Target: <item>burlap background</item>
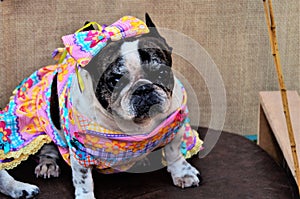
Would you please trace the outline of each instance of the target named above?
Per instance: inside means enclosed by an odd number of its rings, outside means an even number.
[[[224,130],[240,134],[255,134],[257,130],[258,102],[258,92],[264,90],[274,90],[278,88],[275,70],[271,55],[263,8],[262,0],[230,0],[225,1],[209,0],[167,0],[163,1],[147,0],[115,0],[99,1],[95,0],[83,1],[79,0],[75,1],[66,0],[62,1],[54,0],[3,0],[0,5],[0,107],[4,107],[7,103],[13,89],[21,80],[29,75],[36,69],[42,66],[54,63],[50,56],[53,49],[62,45],[59,37],[73,32],[87,20],[110,24],[122,16],[131,15],[144,19],[144,13],[148,12],[159,27],[175,30],[186,35],[196,41],[206,49],[216,64],[222,76],[226,91],[227,109]],[[299,36],[299,17],[300,9],[299,0],[280,1],[274,0],[275,15],[278,28],[279,47],[287,89],[300,91]],[[200,105],[192,102],[190,106],[194,122],[200,110],[200,125],[208,127],[211,119],[211,101],[206,84],[201,75],[181,55],[174,55],[175,61],[175,69],[187,78],[197,95]]]

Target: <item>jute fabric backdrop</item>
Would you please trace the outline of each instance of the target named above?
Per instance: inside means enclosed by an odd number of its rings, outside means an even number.
[[[278,90],[277,78],[271,54],[262,1],[258,0],[228,0],[224,1],[210,0],[167,0],[163,1],[147,0],[122,0],[98,1],[94,0],[84,1],[79,0],[75,1],[66,0],[62,1],[52,0],[2,0],[0,4],[0,107],[4,107],[7,103],[12,91],[19,83],[24,78],[40,67],[55,63],[51,58],[51,54],[54,49],[62,46],[61,36],[72,33],[81,26],[86,20],[96,21],[102,24],[110,24],[125,15],[132,15],[144,20],[144,13],[148,12],[158,27],[176,31],[191,39],[204,48],[208,53],[216,65],[222,79],[226,93],[226,99],[217,99],[226,104],[226,116],[223,129],[238,134],[253,134],[257,132],[258,109],[258,91]],[[300,4],[299,0],[280,1],[273,0],[282,65],[288,90],[295,90],[300,91],[299,28]],[[174,53],[174,69],[183,76],[192,87],[191,93],[195,92],[198,100],[190,100],[190,107],[192,123],[197,125],[198,119],[201,126],[215,128],[211,124],[212,106],[209,88],[205,79],[186,58]],[[199,57],[199,62],[203,64],[212,64],[210,62]],[[191,53],[198,49],[190,48]],[[206,76],[211,71],[205,71]],[[185,39],[178,41],[184,43]],[[212,78],[216,74],[211,74]],[[198,116],[200,111],[200,120]]]

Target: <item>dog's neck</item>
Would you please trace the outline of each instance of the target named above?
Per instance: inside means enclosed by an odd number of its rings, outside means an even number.
[[[70,93],[72,97],[72,103],[74,108],[82,114],[94,121],[98,124],[108,129],[117,131],[121,131],[132,134],[140,134],[147,133],[151,132],[155,128],[182,104],[183,95],[181,89],[180,85],[175,80],[175,84],[172,97],[170,109],[166,113],[155,116],[148,124],[144,125],[138,125],[133,123],[132,121],[116,120],[116,118],[105,110],[100,104],[97,99],[94,93],[93,85],[92,80],[88,72],[80,68],[80,74],[83,80],[85,88],[81,93],[78,83],[76,75],[73,75],[73,79]]]

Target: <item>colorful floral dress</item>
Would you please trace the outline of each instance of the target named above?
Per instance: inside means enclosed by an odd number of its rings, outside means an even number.
[[[117,33],[106,32],[102,30],[100,34],[95,31],[90,31],[80,32],[80,37],[76,34],[63,37],[64,43],[68,52],[60,64],[47,66],[36,71],[30,76],[22,81],[20,85],[13,91],[13,95],[10,99],[9,103],[4,109],[0,111],[0,169],[9,169],[13,168],[25,160],[31,155],[36,153],[44,144],[52,142],[57,146],[64,160],[70,164],[70,150],[72,150],[75,157],[81,164],[87,167],[93,166],[103,172],[108,173],[128,170],[133,164],[133,160],[137,160],[145,156],[154,150],[167,144],[174,138],[180,128],[185,128],[185,133],[182,142],[182,154],[187,158],[197,153],[201,148],[202,142],[198,137],[191,129],[187,115],[188,111],[186,105],[186,95],[183,85],[182,88],[183,96],[182,104],[176,111],[171,114],[155,129],[150,133],[131,136],[122,132],[106,129],[78,112],[72,105],[72,96],[70,96],[70,88],[75,75],[79,76],[77,72],[82,67],[87,64],[90,59],[106,45],[101,42],[106,42],[108,37],[112,38]],[[144,23],[137,19],[132,17],[123,17],[114,24],[105,28],[110,31],[116,23],[124,31],[117,36],[118,39],[147,33],[147,30],[140,30],[146,27]],[[51,120],[50,111],[51,86],[55,76],[57,76],[57,89],[59,100],[59,108],[61,119],[61,124],[62,130],[58,131]],[[99,34],[96,39],[100,39],[100,42],[93,40],[95,34]],[[79,48],[77,47],[84,44],[85,48]],[[129,25],[133,21],[134,29]],[[125,34],[125,33],[127,29],[132,29]],[[94,48],[98,49],[96,52]]]

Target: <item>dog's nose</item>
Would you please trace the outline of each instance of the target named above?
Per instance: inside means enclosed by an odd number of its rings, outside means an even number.
[[[133,92],[131,100],[131,103],[135,111],[136,117],[137,118],[141,120],[145,118],[149,118],[152,115],[156,115],[156,114],[161,112],[162,110],[161,106],[160,105],[162,101],[161,97],[159,95],[155,90],[155,85],[151,84],[145,84],[140,86]]]
[[[153,84],[144,84],[140,86],[133,92],[133,95],[137,95],[141,96],[142,95],[146,95],[154,91],[155,89]]]

